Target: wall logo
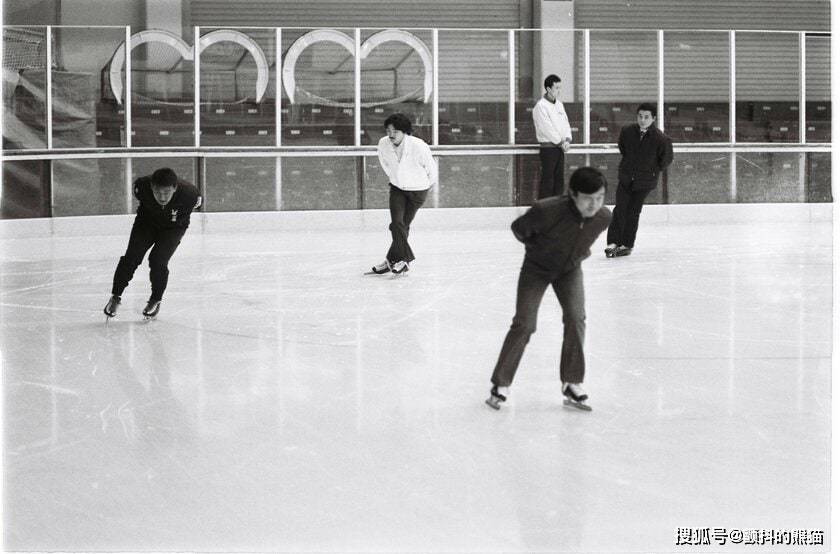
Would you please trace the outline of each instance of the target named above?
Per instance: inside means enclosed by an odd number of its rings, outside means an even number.
[[[301,89],[296,85],[295,70],[298,59],[306,48],[318,42],[331,42],[342,46],[353,56],[355,49],[354,40],[345,33],[336,30],[320,29],[307,33],[296,40],[287,51],[282,66],[282,85],[291,103],[294,104],[299,90],[313,97],[318,97]],[[376,48],[386,42],[401,42],[411,47],[420,57],[424,67],[423,96],[424,102],[428,102],[432,94],[433,80],[432,55],[425,43],[409,32],[393,29],[379,32],[367,38],[360,46],[360,56],[363,60]],[[233,42],[245,48],[256,62],[257,74],[255,97],[257,103],[261,102],[267,89],[269,77],[269,65],[263,49],[251,38],[242,32],[231,30],[216,30],[202,36],[199,40],[198,54],[208,47],[219,42]],[[130,50],[142,44],[152,42],[162,43],[174,49],[186,60],[194,60],[194,49],[178,36],[168,31],[153,29],[138,32],[130,37]],[[122,77],[125,64],[125,42],[117,48],[111,59],[109,73],[109,82],[111,90],[118,103],[122,105],[124,88]],[[393,101],[390,100],[376,104],[383,104]]]
[[[244,47],[253,57],[257,66],[256,92],[255,97],[257,102],[261,101],[268,86],[269,72],[269,66],[264,52],[255,41],[243,33],[232,30],[216,30],[201,36],[198,49],[199,53],[211,45],[221,42],[234,42]],[[194,56],[192,48],[178,36],[170,32],[162,30],[145,30],[130,36],[130,46],[131,50],[144,43],[157,42],[172,47],[186,60],[193,60]],[[121,73],[124,69],[125,61],[125,42],[116,49],[110,63],[109,80],[110,87],[118,103],[122,104],[123,96],[123,85]]]

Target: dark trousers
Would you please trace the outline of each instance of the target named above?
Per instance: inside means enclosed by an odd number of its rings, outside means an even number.
[[[152,288],[150,300],[161,300],[167,285],[169,273],[168,263],[181,241],[186,229],[181,228],[167,229],[158,229],[135,220],[130,236],[126,252],[120,259],[114,275],[112,290],[112,294],[121,295],[133,276],[136,269],[142,262],[147,251],[151,248],[149,255],[150,277]]]
[[[391,220],[389,227],[392,237],[392,242],[386,256],[387,260],[392,264],[401,261],[410,262],[415,259],[413,252],[407,240],[411,223],[417,212],[424,202],[429,190],[417,191],[405,191],[390,184],[389,205]]]
[[[541,178],[538,193],[538,199],[545,198],[551,196],[558,196],[564,194],[564,162],[565,154],[562,148],[554,145],[550,146],[541,145],[539,152],[541,167]]]
[[[577,383],[584,382],[585,364],[583,347],[585,332],[585,318],[583,276],[580,267],[553,279],[523,266],[519,277],[516,302],[516,312],[511,326],[504,340],[501,352],[490,382],[497,386],[508,386],[512,383],[525,348],[536,328],[538,310],[546,289],[551,284],[562,308],[564,330],[560,363],[560,378],[562,382]]]
[[[616,192],[616,202],[611,223],[607,235],[607,243],[630,248],[634,247],[640,216],[645,199],[652,189],[631,191],[631,185],[619,183]]]

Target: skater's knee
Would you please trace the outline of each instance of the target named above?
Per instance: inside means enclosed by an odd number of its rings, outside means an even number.
[[[168,258],[160,256],[149,256],[149,267],[158,270],[166,270],[168,266]]]
[[[585,312],[581,311],[577,312],[564,313],[563,318],[563,324],[566,326],[571,326],[579,328],[584,329],[586,324],[586,317]]]
[[[124,266],[135,268],[139,266],[142,262],[142,256],[138,256],[128,253],[121,257],[119,263]]]
[[[522,319],[514,318],[511,327],[511,331],[515,332],[521,335],[529,336],[536,332],[536,322]]]

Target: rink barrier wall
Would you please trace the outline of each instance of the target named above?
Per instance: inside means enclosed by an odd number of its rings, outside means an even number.
[[[381,231],[387,228],[390,220],[388,209],[369,209],[365,210],[193,213],[190,229],[191,233],[234,233],[268,231],[295,231],[336,229],[342,231]],[[643,224],[699,224],[756,222],[761,223],[783,223],[833,221],[833,203],[781,203],[776,204],[715,204],[645,205],[643,212]],[[21,238],[128,235],[134,214],[45,218],[33,219],[0,220],[0,239],[5,240]],[[526,206],[516,207],[473,208],[423,208],[412,229],[432,228],[470,229],[506,226],[516,217],[527,210]]]

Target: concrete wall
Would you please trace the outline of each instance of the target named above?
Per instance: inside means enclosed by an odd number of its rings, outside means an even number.
[[[2,0],[3,4],[3,24],[8,25],[55,25],[59,23],[59,0]]]

